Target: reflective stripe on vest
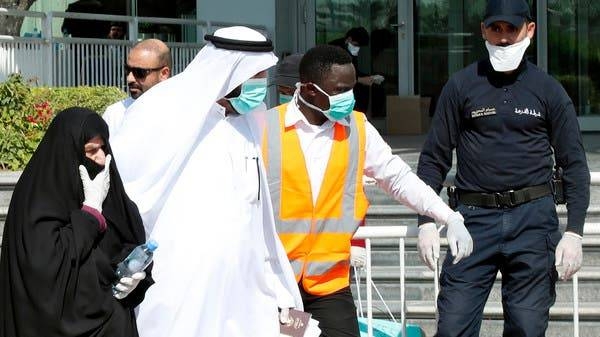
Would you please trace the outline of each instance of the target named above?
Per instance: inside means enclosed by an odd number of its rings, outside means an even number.
[[[349,263],[350,241],[352,236],[365,216],[368,206],[362,183],[365,153],[365,118],[360,112],[354,112],[349,128],[335,122],[334,129],[334,138],[327,166],[316,203],[313,206],[311,186],[301,146],[295,127],[285,127],[285,114],[287,104],[267,111],[267,125],[264,137],[263,150],[265,161],[267,165],[268,178],[278,232],[294,270],[298,283],[301,279],[304,289],[311,294],[324,295],[332,293],[349,285]]]

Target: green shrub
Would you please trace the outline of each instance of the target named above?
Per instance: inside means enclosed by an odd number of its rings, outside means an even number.
[[[36,148],[41,138],[38,134],[41,128],[38,125],[29,121],[33,120],[33,109],[28,109],[27,106],[33,108],[31,102],[31,91],[20,75],[10,75],[6,82],[0,84],[0,168],[15,170],[24,166],[23,163],[28,161],[31,156],[32,150]]]
[[[88,108],[102,114],[108,105],[124,98],[126,94],[116,87],[103,87],[98,86],[94,87],[56,87],[58,88],[47,87],[31,88],[32,97],[32,101],[37,103],[50,102],[53,110],[57,112],[69,107],[78,106]]]
[[[74,106],[84,107],[102,113],[107,106],[125,97],[125,93],[114,87],[63,87],[57,88],[37,87],[31,88],[19,74],[13,74],[4,82],[0,84],[0,169],[7,170],[19,170],[23,169],[31,157],[55,114],[63,109]]]

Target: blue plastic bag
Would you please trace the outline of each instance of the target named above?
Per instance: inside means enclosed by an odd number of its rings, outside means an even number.
[[[400,323],[396,323],[392,321],[381,319],[373,319],[373,337],[402,337],[402,327]],[[422,331],[418,325],[410,324],[406,324],[406,337],[424,337]],[[361,337],[368,337],[368,322],[367,318],[359,317],[358,320],[359,328]]]

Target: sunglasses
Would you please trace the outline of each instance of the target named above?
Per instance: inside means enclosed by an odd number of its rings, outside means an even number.
[[[126,76],[131,72],[135,78],[139,79],[143,79],[148,76],[151,72],[157,71],[162,69],[165,66],[161,66],[156,68],[147,68],[131,67],[126,64],[124,66],[125,76]]]

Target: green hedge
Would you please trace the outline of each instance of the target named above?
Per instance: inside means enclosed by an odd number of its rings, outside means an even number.
[[[32,87],[18,74],[13,74],[4,82],[0,84],[0,169],[7,170],[22,170],[30,159],[55,114],[63,109],[74,106],[86,107],[102,114],[107,106],[125,97],[125,93],[115,87],[61,87],[57,88],[43,87]]]

